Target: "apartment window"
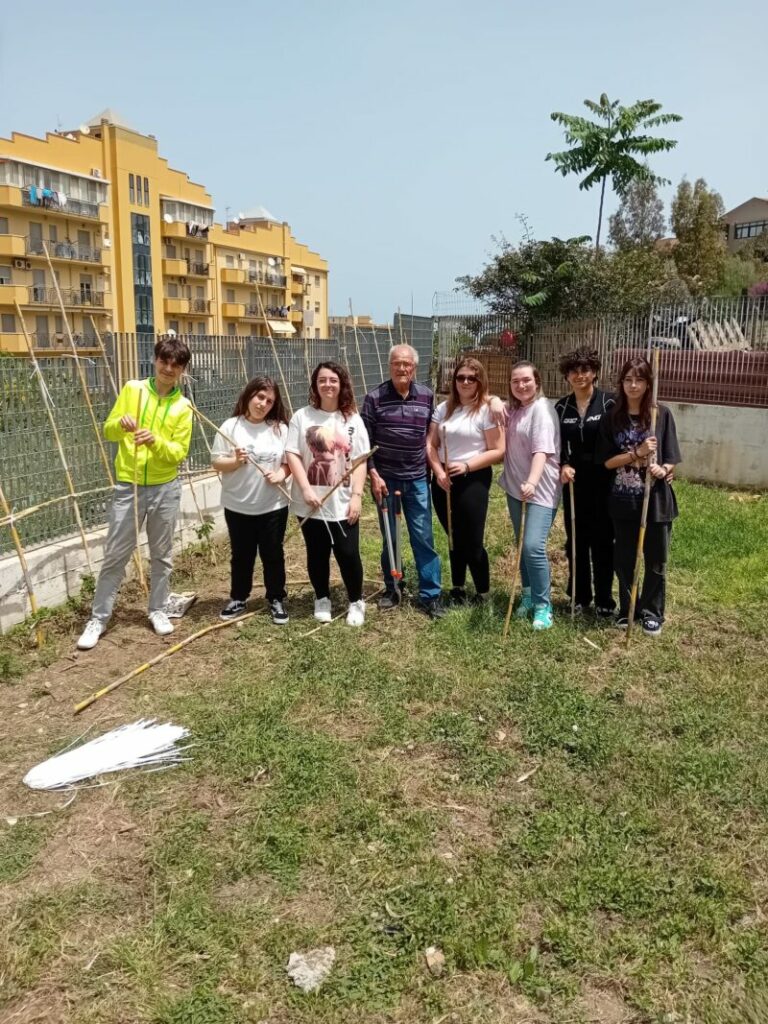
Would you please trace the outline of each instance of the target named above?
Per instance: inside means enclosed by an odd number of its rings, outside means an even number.
[[[12,273],[10,265],[0,265],[0,284],[12,284]]]
[[[228,336],[235,336],[236,332],[236,325],[233,323],[227,323],[227,332]]]
[[[204,286],[195,286],[195,297],[198,299],[205,299],[205,290]]]
[[[170,320],[168,326],[170,331],[171,329],[178,334],[179,332],[179,322],[175,320]]]
[[[318,314],[320,313],[320,302],[315,302],[314,305],[314,312]]]
[[[315,340],[320,339],[320,330],[319,328],[315,328]]]
[[[62,318],[59,314],[54,317],[54,331],[56,335],[63,335],[64,327]]]
[[[226,301],[229,303],[235,303],[235,293],[234,289],[226,289]]]
[[[187,334],[190,335],[193,333],[194,326],[192,322],[187,322]]]
[[[30,251],[36,253],[42,253],[42,233],[43,227],[42,223],[34,222],[29,222],[29,233]]]
[[[8,229],[9,223],[7,217],[0,217],[0,234],[8,234]]]
[[[201,336],[205,334],[205,325],[202,321],[197,324],[197,333],[200,337]]]
[[[314,279],[314,283],[316,287],[320,287],[320,276],[315,274]]]
[[[168,297],[173,298],[177,298],[179,293],[178,290],[178,285],[174,283],[169,283],[167,286],[167,293]]]
[[[135,180],[133,174],[129,174],[129,200],[131,204],[135,203]]]
[[[768,221],[756,221],[752,222],[736,223],[734,231],[734,239],[746,239],[756,237],[760,235],[768,229]]]
[[[226,267],[229,268],[234,268],[235,264],[234,258],[232,255],[228,255],[225,257]]]
[[[49,322],[47,316],[37,316],[35,325],[36,331],[36,338],[38,345],[43,344],[47,344],[49,340]]]
[[[305,306],[306,311],[310,311],[311,308],[310,301],[306,299]]]
[[[16,324],[15,315],[3,313],[4,314],[0,314],[0,330],[4,333],[16,333]]]
[[[49,225],[49,241],[52,243],[56,243],[58,240],[57,229],[57,225]]]
[[[175,246],[167,243],[165,253],[166,251],[166,258],[171,259],[177,259],[177,250]]]
[[[147,177],[144,177],[144,202],[146,206],[149,206],[149,182]]]

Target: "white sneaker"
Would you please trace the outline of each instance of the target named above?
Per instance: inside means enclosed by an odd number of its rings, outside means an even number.
[[[352,626],[360,626],[364,624],[365,616],[365,600],[361,600],[350,603],[346,620],[347,625]]]
[[[324,623],[329,623],[332,619],[332,607],[330,598],[315,599],[314,610],[314,616],[317,621]]]
[[[88,650],[93,649],[106,629],[106,625],[100,620],[96,618],[91,618],[87,623],[83,632],[77,642],[77,648],[81,650]]]
[[[159,636],[167,636],[174,632],[174,627],[165,611],[160,610],[149,614],[149,620],[155,632]]]

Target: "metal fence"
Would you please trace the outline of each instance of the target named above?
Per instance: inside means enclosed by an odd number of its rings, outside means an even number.
[[[532,330],[526,329],[519,318],[495,314],[449,315],[437,317],[439,361],[438,378],[440,389],[447,390],[458,355],[471,349],[482,353],[492,374],[495,389],[505,395],[509,366],[519,358],[531,359],[540,371],[546,395],[557,396],[566,388],[557,366],[563,354],[580,346],[597,350],[603,363],[603,380],[611,386],[625,357],[657,348],[661,349],[660,397],[670,401],[768,408],[768,300],[763,298],[703,299],[673,306],[653,307],[641,314],[624,318],[600,318],[578,321],[558,320],[539,323]]]
[[[387,331],[358,330],[357,339],[349,328],[342,339],[296,339],[275,342],[274,350],[268,338],[194,335],[185,338],[193,354],[184,385],[190,398],[210,420],[218,424],[230,416],[237,396],[248,379],[261,372],[284,384],[293,411],[307,403],[309,378],[318,361],[333,360],[348,366],[359,405],[367,391],[387,377],[390,337]],[[67,486],[37,378],[28,358],[1,358],[0,363],[0,483],[14,513],[67,493]],[[54,405],[54,416],[77,493],[103,487],[101,492],[78,500],[86,530],[105,524],[109,501],[108,480],[73,358],[39,358],[46,389]],[[150,376],[153,371],[154,335],[111,334],[104,337],[107,358],[119,386],[131,378]],[[39,511],[19,521],[18,528],[25,547],[72,534],[76,530],[71,501]],[[103,357],[81,356],[98,425],[106,418],[114,399]],[[187,465],[194,473],[210,467],[209,445],[213,444],[213,432],[196,420]],[[422,337],[414,340],[420,352],[419,379],[428,381],[431,359],[431,342]],[[12,549],[8,528],[0,528],[0,553]],[[114,458],[114,446],[109,446],[110,461]],[[411,341],[404,324],[404,340]]]

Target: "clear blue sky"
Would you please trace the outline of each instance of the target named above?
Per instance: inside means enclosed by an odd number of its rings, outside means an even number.
[[[39,135],[61,124],[70,129],[109,105],[141,131],[157,135],[162,155],[212,192],[218,217],[261,203],[331,262],[331,312],[343,313],[351,296],[356,310],[387,318],[396,307],[429,313],[434,292],[450,289],[459,274],[478,271],[492,248],[491,235],[520,239],[515,213],[526,213],[537,237],[594,233],[598,196],[555,174],[544,155],[562,144],[561,130],[548,118],[552,110],[579,112],[584,98],[598,98],[603,91],[627,104],[650,96],[686,119],[672,128],[678,148],[652,165],[676,184],[682,176],[703,177],[722,194],[726,207],[768,192],[768,135],[765,108],[768,74],[764,42],[765,0],[649,0],[644,5],[592,0],[561,4],[492,0],[389,0],[385,3],[345,0],[232,0],[216,3],[135,0],[85,7],[40,0],[30,6],[4,4],[0,19],[0,136],[17,130]]]

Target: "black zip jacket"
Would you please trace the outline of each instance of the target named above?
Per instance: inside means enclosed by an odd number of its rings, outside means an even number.
[[[570,394],[558,400],[554,406],[560,423],[561,441],[561,465],[569,465],[609,479],[611,475],[595,458],[598,437],[602,420],[609,414],[615,403],[613,395],[596,387],[583,419],[579,414],[575,396]]]

